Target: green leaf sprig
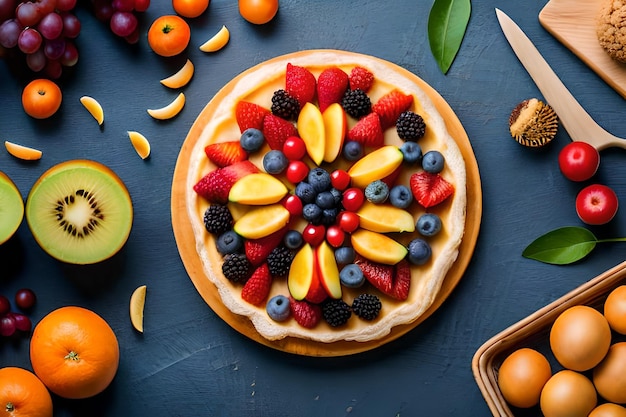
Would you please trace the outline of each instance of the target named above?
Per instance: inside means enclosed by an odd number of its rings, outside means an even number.
[[[531,259],[550,264],[563,265],[573,263],[585,257],[595,248],[598,243],[613,242],[626,242],[626,238],[598,239],[592,232],[585,228],[574,226],[568,226],[553,230],[541,236],[528,245],[523,251],[522,256]]]
[[[439,67],[444,74],[447,73],[459,50],[468,24],[471,12],[471,0],[435,0],[431,8],[428,21],[428,35],[431,51]]]

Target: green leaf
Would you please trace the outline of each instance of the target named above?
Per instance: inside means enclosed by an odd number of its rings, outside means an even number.
[[[595,247],[599,241],[590,231],[581,227],[569,226],[556,229],[541,236],[528,245],[523,252],[521,256],[550,264],[563,265],[575,262],[587,256]]]
[[[455,58],[459,50],[469,21],[471,10],[471,0],[435,0],[430,11],[428,23],[428,34],[431,51],[439,66],[442,72],[446,74]]]

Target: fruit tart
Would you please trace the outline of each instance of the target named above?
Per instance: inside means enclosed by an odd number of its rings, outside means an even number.
[[[175,176],[184,179],[184,203],[201,271],[189,271],[210,282],[221,303],[233,314],[252,323],[257,333],[270,342],[292,337],[325,344],[342,341],[371,342],[387,337],[394,327],[416,322],[433,303],[447,274],[457,258],[465,230],[467,198],[465,161],[462,153],[432,101],[411,74],[381,59],[330,49],[294,53],[262,63],[242,73],[220,91],[195,121],[180,154],[186,154],[183,174],[180,158]]]

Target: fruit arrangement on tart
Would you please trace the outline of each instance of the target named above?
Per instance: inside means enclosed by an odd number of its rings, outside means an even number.
[[[464,155],[435,105],[414,75],[385,61],[364,55],[332,50],[318,50],[285,55],[251,68],[230,82],[210,102],[191,128],[178,160],[173,187],[173,224],[182,258],[197,287],[210,288],[230,314],[249,320],[262,338],[271,341],[294,338],[323,343],[345,341],[370,342],[387,338],[394,327],[413,323],[429,309],[441,289],[443,281],[457,258],[466,227],[467,177]],[[475,239],[475,219],[473,214],[471,239]]]

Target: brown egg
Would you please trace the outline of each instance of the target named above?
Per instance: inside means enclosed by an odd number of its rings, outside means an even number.
[[[499,369],[498,374],[498,385],[506,401],[515,407],[526,408],[534,406],[539,403],[540,394],[543,387],[546,382],[551,376],[551,368],[549,363],[545,356],[535,350],[527,348],[522,348],[513,352],[504,360]]]
[[[601,361],[608,351],[611,341],[611,330],[606,319],[599,311],[587,306],[580,305],[569,308],[560,314],[554,322],[550,332],[550,346],[555,357],[561,365],[571,370],[584,371],[591,369]]]
[[[605,403],[598,406],[592,410],[588,417],[626,417],[626,408],[616,404],[612,403]]]
[[[577,372],[569,370],[562,370],[553,375],[546,383],[541,393],[540,400],[540,407],[542,412],[545,417],[586,417],[597,406],[597,394],[592,382],[585,376]]]
[[[626,403],[626,342],[619,342],[611,345],[608,353],[604,359],[593,371],[593,382],[599,394],[605,399],[610,402],[619,403]]]
[[[626,335],[626,285],[622,285],[611,291],[604,303],[604,315],[612,329],[621,334]]]

